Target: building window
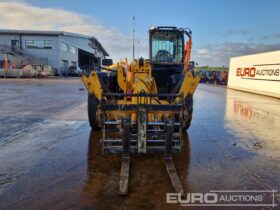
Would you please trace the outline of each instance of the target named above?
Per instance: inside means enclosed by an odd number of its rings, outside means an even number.
[[[44,41],[44,48],[47,49],[52,49],[52,41]]]
[[[77,54],[77,48],[72,46],[69,46],[69,52],[73,54]]]
[[[67,68],[68,68],[69,65],[69,61],[67,60],[61,60],[62,64],[62,67]]]
[[[52,49],[52,41],[46,40],[26,40],[25,43],[26,48],[41,49]]]
[[[62,51],[66,51],[67,53],[68,49],[68,45],[62,42],[60,43],[60,47]]]
[[[67,44],[63,42],[61,42],[60,45],[61,50],[67,52],[69,52],[73,54],[77,54],[77,48],[73,46]]]

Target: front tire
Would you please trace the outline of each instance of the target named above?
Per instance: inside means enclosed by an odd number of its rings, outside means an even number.
[[[186,130],[190,127],[192,119],[193,107],[193,97],[194,96],[190,95],[188,96],[187,96],[185,100],[185,104],[183,112],[183,129],[187,129]]]
[[[100,123],[97,117],[99,101],[93,94],[89,94],[88,97],[88,115],[89,123],[91,127],[96,129],[100,129],[101,127]]]

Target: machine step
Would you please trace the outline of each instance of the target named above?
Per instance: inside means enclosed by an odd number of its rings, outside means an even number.
[[[118,121],[104,121],[104,124],[107,125],[121,125],[122,123],[122,121],[120,120]],[[156,122],[148,122],[147,125],[161,126],[166,125],[166,124],[167,123],[158,121]],[[175,122],[174,125],[175,126],[179,126],[182,125],[178,122]],[[131,125],[135,125],[137,123],[131,123]]]
[[[145,141],[148,143],[151,142],[165,143],[165,140],[159,139],[149,139]],[[120,139],[107,139],[103,140],[105,142],[103,143],[110,142],[114,143],[117,142],[121,142],[124,140]],[[178,139],[171,141],[174,143],[178,143],[181,141]],[[137,142],[137,140],[133,139],[131,140],[129,141],[131,142]]]

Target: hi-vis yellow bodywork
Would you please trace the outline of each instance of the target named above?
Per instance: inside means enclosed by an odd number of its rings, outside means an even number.
[[[113,67],[117,67],[117,77],[118,85],[123,92],[126,93],[136,94],[141,93],[146,93],[157,94],[157,87],[156,82],[152,76],[152,72],[150,63],[146,60],[143,66],[140,66],[138,60],[135,60],[129,65],[123,62],[118,63]],[[102,94],[104,93],[101,83],[96,72],[92,71],[89,77],[83,75],[82,79],[87,89],[90,94],[94,94],[98,100],[102,100]],[[185,75],[183,82],[179,91],[179,94],[181,94],[185,97],[194,93],[198,85],[200,80],[199,76],[194,77],[192,72],[188,71]],[[131,97],[124,100],[119,100],[116,104],[132,104],[143,103],[143,101],[139,101],[137,102],[135,97]],[[168,104],[168,101],[156,99],[149,101],[148,99],[145,103],[154,104]],[[103,99],[106,100],[106,96]]]
[[[164,26],[160,27],[153,27],[149,30],[150,50],[150,56],[149,60],[139,59],[135,59],[130,63],[125,60],[112,65],[112,60],[103,58],[102,63],[106,68],[100,66],[97,71],[93,71],[87,76],[83,75],[82,79],[89,93],[88,98],[88,112],[89,122],[92,128],[97,129],[102,129],[102,152],[116,152],[121,150],[123,155],[119,186],[119,194],[124,195],[128,193],[128,181],[129,173],[130,153],[147,153],[157,151],[165,152],[164,156],[167,170],[172,184],[176,192],[184,196],[184,191],[172,160],[172,153],[176,151],[181,151],[183,144],[183,134],[190,125],[192,119],[193,107],[193,95],[198,85],[200,78],[193,75],[194,62],[190,62],[191,44],[192,46],[191,30],[182,28]],[[184,46],[184,36],[187,35],[188,40]]]
[[[139,60],[134,60],[129,66],[127,63],[121,62],[114,66],[117,70],[117,79],[119,88],[125,93],[136,94],[156,94],[158,93],[155,79],[152,76],[152,71],[150,63],[146,59],[143,66],[139,65]],[[83,74],[82,79],[89,93],[95,95],[98,100],[104,100],[106,103],[107,99],[106,96],[102,97],[104,91],[102,88],[101,82],[96,72],[92,71],[89,77],[84,76]],[[133,96],[118,100],[114,102],[119,105],[125,105],[129,104],[134,105],[140,104],[161,105],[167,105],[171,103],[167,100],[157,98],[159,97],[148,98],[134,97]],[[192,73],[189,70],[185,75],[182,85],[179,91],[179,95],[183,96],[183,98],[193,94],[200,80],[200,77],[194,77]],[[107,111],[106,116],[108,118],[117,120],[122,118],[122,117],[130,115],[131,121],[134,122],[137,120],[137,110],[132,111],[122,110],[116,110],[112,111]],[[173,111],[153,111],[148,113],[147,121],[154,121],[165,118],[170,118],[174,114]],[[182,103],[182,97],[177,97],[173,103]],[[99,119],[102,117],[96,117]]]

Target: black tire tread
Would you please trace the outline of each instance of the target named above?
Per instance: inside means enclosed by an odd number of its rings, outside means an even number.
[[[92,128],[99,129],[101,128],[97,120],[96,115],[98,107],[99,102],[98,100],[94,95],[90,94],[88,96],[88,115],[89,123]]]
[[[194,96],[190,95],[186,97],[185,102],[184,112],[188,112],[187,119],[184,119],[183,117],[184,122],[183,123],[183,129],[188,129],[190,127],[192,119],[193,107],[193,97]]]

